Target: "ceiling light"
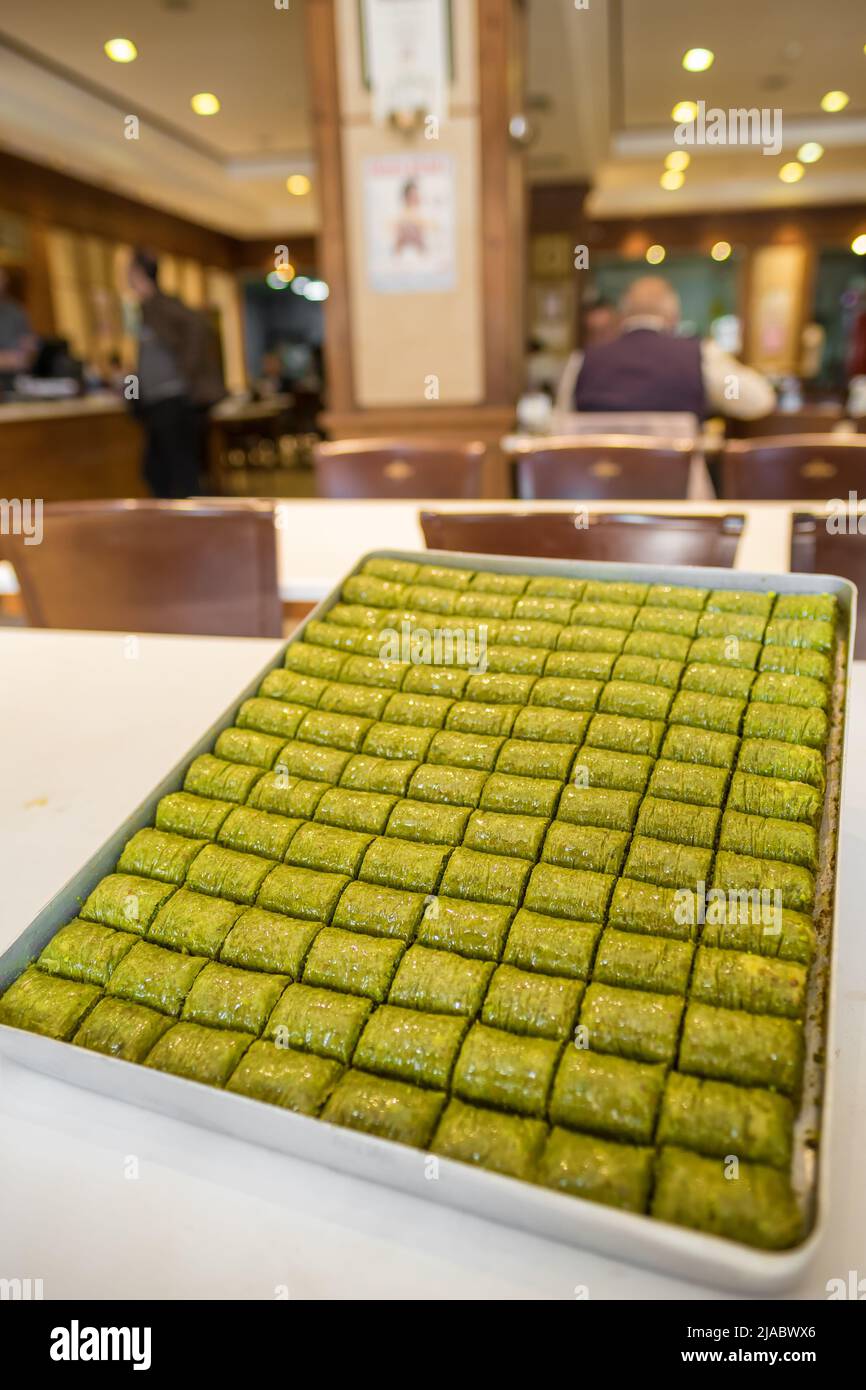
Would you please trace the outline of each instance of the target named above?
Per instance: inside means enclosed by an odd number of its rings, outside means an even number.
[[[303,296],[310,282],[309,277],[301,275],[295,277],[291,282],[290,286],[293,292],[299,296]]]
[[[297,173],[289,176],[286,181],[286,187],[289,193],[295,196],[305,196],[311,191],[311,180],[306,174]]]
[[[842,111],[848,104],[850,98],[846,92],[839,90],[833,90],[826,93],[821,99],[820,103],[821,107],[825,112],[834,113]]]
[[[216,114],[220,109],[220,101],[213,93],[203,92],[192,96],[190,102],[192,108],[195,113],[202,116],[208,116]]]
[[[660,186],[667,191],[674,191],[680,188],[685,182],[685,176],[683,172],[675,170],[666,170],[660,177]]]
[[[794,183],[802,179],[805,172],[804,166],[797,161],[792,161],[783,165],[779,171],[779,179],[786,183]]]
[[[860,234],[854,238],[851,244],[851,249],[857,256],[866,256],[866,234]]]
[[[711,50],[704,48],[692,48],[685,53],[682,60],[683,68],[691,72],[704,72],[713,65],[715,55]]]
[[[674,121],[679,124],[687,124],[692,122],[696,119],[698,112],[697,104],[691,100],[678,102],[671,111],[671,116]]]
[[[329,286],[323,281],[314,279],[309,281],[304,290],[304,296],[308,301],[315,302],[320,302],[327,299],[329,295]]]
[[[296,272],[294,268],[290,263],[282,266],[277,267],[274,273],[285,283],[289,283],[295,276]]]
[[[278,271],[272,271],[266,277],[266,284],[273,290],[283,290],[287,288],[289,283]]]
[[[728,259],[732,252],[731,244],[726,241],[722,240],[715,243],[712,247],[710,253],[712,258],[718,262],[722,262]]]
[[[668,170],[681,172],[686,170],[689,166],[691,157],[689,153],[681,150],[672,152],[667,155],[664,161],[665,168]]]
[[[804,164],[811,164],[816,162],[824,155],[824,148],[819,142],[811,141],[803,144],[797,151],[797,159]]]
[[[138,55],[136,45],[130,40],[126,38],[112,38],[104,43],[104,52],[110,60],[120,63],[128,63],[134,61]]]
[[[648,263],[652,265],[658,265],[665,259],[666,251],[664,247],[658,244],[653,244],[645,251],[645,258]]]

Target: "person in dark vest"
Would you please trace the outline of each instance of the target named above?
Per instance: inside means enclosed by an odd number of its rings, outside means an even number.
[[[701,419],[716,413],[740,419],[756,419],[770,413],[775,405],[775,393],[763,375],[723,352],[713,340],[675,336],[680,317],[680,299],[669,282],[659,276],[642,276],[631,284],[621,300],[621,332],[613,340],[587,346],[574,389],[573,408],[579,412],[687,412]]]

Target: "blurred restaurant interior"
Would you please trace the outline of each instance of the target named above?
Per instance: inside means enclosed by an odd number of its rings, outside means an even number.
[[[142,0],[134,6],[111,0],[7,0],[0,32],[0,624],[265,636],[289,630],[366,550],[424,548],[866,575],[858,496],[866,460],[866,21],[861,0],[727,0],[417,0],[407,15],[378,0]]]

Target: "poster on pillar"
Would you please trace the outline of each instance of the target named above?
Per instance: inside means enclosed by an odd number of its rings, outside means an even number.
[[[402,294],[448,292],[456,287],[455,161],[445,154],[408,154],[367,157],[363,167],[367,266],[370,289],[379,294]]]
[[[411,122],[413,118],[442,120],[447,114],[448,85],[451,77],[451,27],[450,0],[361,0],[363,78],[371,91],[374,119],[380,123],[392,117],[399,123]]]

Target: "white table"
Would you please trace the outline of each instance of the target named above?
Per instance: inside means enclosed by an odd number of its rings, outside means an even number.
[[[571,1299],[579,1283],[595,1298],[718,1298],[718,1293],[482,1221],[86,1092],[0,1059],[0,1277],[42,1278],[45,1298],[273,1298],[285,1288],[292,1298],[382,1299]],[[137,656],[123,637],[108,635],[0,631],[0,877],[3,904],[0,951],[16,937],[40,907],[147,793],[276,650],[275,642],[213,639],[141,638]],[[860,1159],[866,1144],[866,946],[860,909],[866,895],[866,784],[856,770],[866,755],[866,669],[860,664],[855,681],[841,861],[841,935],[837,995],[836,1103],[832,1133],[823,1137],[832,1155],[835,1194],[826,1243],[795,1297],[823,1297],[827,1279],[865,1268],[866,1196]],[[128,1178],[135,1159],[140,1176]]]

